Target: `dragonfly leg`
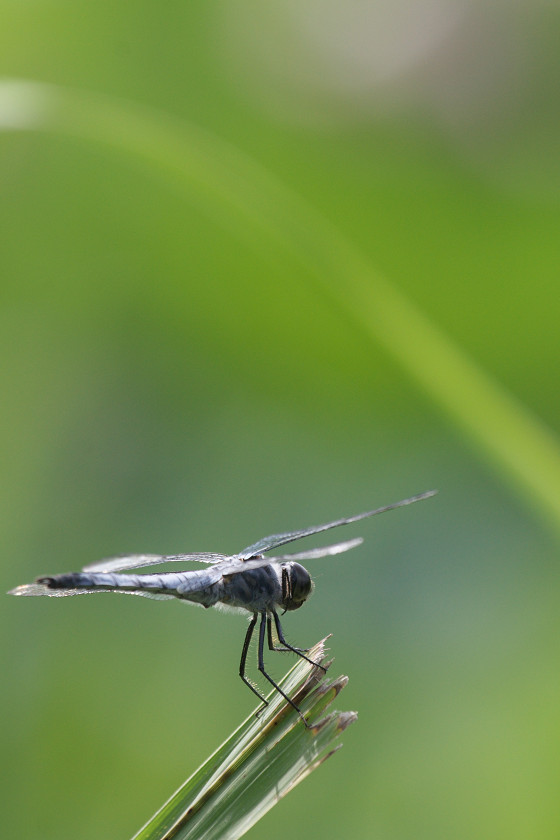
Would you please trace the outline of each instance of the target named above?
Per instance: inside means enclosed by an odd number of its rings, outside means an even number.
[[[267,619],[268,648],[272,651],[283,652],[290,652],[287,647],[281,647],[276,645],[273,637],[272,628],[272,617],[268,614]]]
[[[270,615],[268,615],[266,620],[268,635],[268,649],[277,651],[279,653],[292,653],[294,648],[280,647],[274,643],[274,639],[272,635],[272,619]],[[309,653],[309,648],[295,648],[298,653]]]
[[[272,629],[272,617],[268,613],[267,620],[268,646],[269,650],[279,652],[293,652],[294,648],[287,647],[277,646],[274,641]],[[300,649],[295,649],[299,653],[307,653],[310,649]]]
[[[264,647],[267,618],[265,611],[261,615],[261,620],[259,630],[258,659],[258,669],[263,675],[287,702],[295,709],[307,728],[310,727],[300,709],[280,687],[266,671],[264,665]]]
[[[250,688],[252,692],[258,696],[265,706],[269,703],[253,683],[245,676],[246,662],[250,642],[257,622],[258,613],[254,613],[249,625],[244,642],[241,656],[239,674],[244,683]]]
[[[326,670],[320,663],[316,663],[306,655],[307,651],[291,646],[285,639],[277,612],[273,609],[271,609],[272,616],[273,616],[278,638],[283,648],[272,648],[276,650],[287,650],[295,653],[310,663],[322,669],[326,674]],[[271,639],[270,618],[269,619],[269,640]]]

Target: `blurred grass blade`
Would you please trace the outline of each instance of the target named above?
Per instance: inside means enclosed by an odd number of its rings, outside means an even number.
[[[269,697],[270,703],[259,717],[252,715],[210,757],[135,836],[133,840],[207,840],[240,837],[288,792],[340,747],[334,743],[340,733],[358,717],[354,712],[324,712],[348,681],[344,676],[328,682],[322,670],[301,659],[282,681],[282,688],[301,708],[311,727],[307,729],[293,708],[276,692]],[[324,640],[311,649],[310,656],[327,667]]]
[[[560,446],[555,436],[521,401],[512,396],[415,307],[414,303],[379,275],[345,236],[295,193],[289,190],[261,165],[227,143],[193,125],[140,106],[83,91],[75,91],[41,83],[7,80],[0,82],[0,130],[42,130],[79,137],[110,147],[142,162],[152,172],[159,173],[174,187],[203,206],[206,213],[247,241],[268,260],[288,257],[302,266],[310,277],[375,340],[379,342],[491,462],[513,482],[540,515],[546,515],[558,533],[560,529]]]

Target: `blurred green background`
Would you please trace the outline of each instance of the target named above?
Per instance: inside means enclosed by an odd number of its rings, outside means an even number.
[[[351,676],[338,705],[359,711],[359,723],[344,734],[345,748],[268,814],[251,837],[456,838],[557,838],[560,830],[559,545],[538,500],[476,443],[341,303],[346,289],[333,294],[281,246],[272,251],[244,221],[161,174],[149,161],[56,130],[46,133],[7,131],[0,135],[0,247],[2,392],[1,579],[3,591],[43,574],[75,570],[102,557],[133,552],[235,551],[264,535],[349,515],[435,487],[437,498],[347,529],[342,537],[365,536],[365,545],[350,555],[313,563],[316,591],[307,608],[285,619],[288,639],[305,646],[332,632],[333,671]],[[203,127],[267,169],[323,216],[483,370],[558,433],[559,195],[558,6],[543,3],[479,4],[472,2],[216,2],[6,2],[0,2],[1,75],[48,82],[140,104],[154,126],[170,117]],[[175,604],[102,596],[62,600],[5,598],[3,607],[2,826],[6,838],[128,838],[250,711],[254,702],[237,675],[244,621]],[[279,677],[288,662],[270,661]]]

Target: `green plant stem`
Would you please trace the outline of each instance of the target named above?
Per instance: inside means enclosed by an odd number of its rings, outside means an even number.
[[[269,696],[269,704],[258,718],[252,713],[159,810],[135,836],[134,840],[234,840],[242,835],[284,796],[340,747],[339,736],[358,716],[353,712],[325,712],[348,682],[344,676],[329,682],[320,668],[300,659],[282,681],[283,690],[300,705],[311,726],[304,726],[297,713],[277,692]],[[324,640],[310,650],[310,656],[326,668]]]

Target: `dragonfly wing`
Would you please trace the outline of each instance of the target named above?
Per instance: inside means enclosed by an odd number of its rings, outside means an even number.
[[[198,553],[184,554],[165,556],[165,562],[199,562],[209,564],[214,564],[225,561],[230,559],[229,555],[218,553],[200,552]]]
[[[216,602],[211,600],[213,586],[222,580],[223,573],[222,568],[229,564],[224,563],[212,566],[208,569],[200,569],[182,572],[177,575],[170,575],[178,580],[172,584],[175,596],[188,600],[191,595],[197,594],[196,603],[205,604],[209,606]],[[207,604],[206,600],[206,596],[211,599]],[[161,579],[165,580],[165,575],[161,575]]]
[[[227,561],[212,568],[223,577],[227,578],[238,574],[267,566],[276,561],[277,558],[265,557],[260,557],[253,559],[232,561],[229,557]]]
[[[106,559],[86,566],[81,570],[85,572],[116,572],[145,567],[171,562],[199,562],[213,564],[227,559],[227,555],[211,553],[198,553],[196,554],[184,554],[164,556],[165,555],[133,555]]]
[[[32,583],[34,584],[21,585],[6,593],[17,596],[62,596],[78,594],[78,590],[50,590],[45,584]]]
[[[351,540],[319,548],[312,549],[298,553],[272,557],[268,559],[277,561],[304,560],[309,560],[316,559],[321,557],[339,554],[347,551],[363,543],[363,538],[356,538]]]
[[[248,559],[254,556],[305,537],[343,525],[354,523],[389,510],[408,505],[435,495],[436,491],[428,491],[386,506],[350,517],[336,520],[328,523],[282,534],[272,535],[264,538],[242,550],[234,559]]]
[[[224,577],[228,577],[248,571],[264,567],[273,563],[294,560],[307,560],[342,553],[355,547],[363,543],[363,538],[356,538],[351,540],[323,547],[312,549],[297,553],[271,557],[272,556],[264,556],[253,558],[246,560],[235,560],[229,557],[226,562],[219,564],[215,567],[215,571],[220,573]]]
[[[64,597],[87,594],[94,594],[102,592],[117,592],[123,594],[127,594],[138,595],[155,599],[175,599],[174,595],[161,594],[138,590],[132,591],[113,589],[90,588],[60,589],[51,589],[46,585],[38,583],[19,586],[7,593],[17,596],[37,596]]]

